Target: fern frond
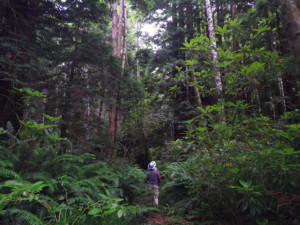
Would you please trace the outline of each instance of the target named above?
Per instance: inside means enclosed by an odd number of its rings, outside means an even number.
[[[45,171],[41,171],[37,172],[33,172],[27,173],[23,175],[23,178],[29,180],[38,181],[42,180],[45,181],[51,179],[51,174]]]
[[[67,172],[74,177],[80,177],[78,178],[82,177],[83,173],[84,175],[84,171],[81,166],[71,163],[69,163],[65,165],[63,169]]]
[[[39,172],[37,172],[27,173],[23,175],[23,177],[25,180],[36,181],[44,181],[44,182],[47,186],[47,188],[51,194],[52,193],[57,189],[57,183],[59,183],[59,181],[54,179],[52,179],[52,177],[50,173],[43,171]]]
[[[59,205],[59,203],[57,201],[50,197],[46,195],[41,195],[43,194],[39,195],[39,200],[47,203],[47,205],[48,203],[50,207],[55,207]]]
[[[3,168],[8,167],[12,167],[13,164],[11,164],[13,163],[7,160],[0,160],[0,167],[5,167]]]
[[[7,177],[12,177],[20,179],[20,176],[15,172],[11,170],[2,168],[0,170],[0,177],[4,177],[9,178]]]
[[[45,223],[44,221],[35,215],[28,211],[15,208],[10,209],[6,210],[6,215],[7,215],[11,216],[16,214],[16,218],[18,223],[21,224],[40,225],[44,225]]]
[[[83,163],[84,159],[81,157],[76,155],[70,154],[63,154],[61,155],[56,157],[55,160],[52,160],[56,163],[68,161],[74,162]]]
[[[109,168],[109,166],[106,162],[100,161],[98,161],[98,162],[90,164],[85,165],[82,167],[86,174],[94,174],[96,173],[100,170],[104,170],[108,168]]]
[[[77,203],[87,203],[87,205],[93,204],[94,203],[94,199],[90,198],[91,197],[87,195],[85,196],[76,196],[68,199],[68,203],[70,204]]]

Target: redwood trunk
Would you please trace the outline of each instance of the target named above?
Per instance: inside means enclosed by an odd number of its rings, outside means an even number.
[[[282,0],[282,13],[281,17],[284,30],[287,35],[290,45],[294,54],[299,68],[300,68],[300,11],[298,7],[297,6],[296,1],[292,0]]]

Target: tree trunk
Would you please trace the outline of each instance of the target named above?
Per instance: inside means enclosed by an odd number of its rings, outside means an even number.
[[[298,95],[296,94],[298,93],[297,80],[295,73],[291,71],[288,71],[288,75],[284,76],[282,82],[283,83],[278,82],[278,85],[282,86],[281,88],[286,91],[285,93],[289,98],[291,102],[291,104],[286,103],[284,98],[284,111],[289,111],[300,107],[300,100]],[[280,25],[280,19],[283,25],[283,19],[290,19],[292,18],[286,18],[287,16],[284,18],[283,13],[280,15],[276,12],[277,24],[277,29],[279,40],[279,46],[278,50],[283,54],[289,56],[292,52],[291,43],[288,39],[290,34],[286,32],[286,21],[285,24],[282,29]],[[279,7],[278,2],[277,3],[276,7]],[[299,64],[298,62],[298,66],[300,66]]]
[[[222,3],[218,2],[218,4],[216,1],[217,6],[216,4],[217,18],[217,24],[219,27],[223,27],[224,25],[224,17],[222,13],[223,10]],[[217,46],[221,46],[222,44],[222,35],[220,34],[218,35],[217,36],[218,41]]]
[[[117,43],[117,3],[114,3],[113,8],[113,13],[112,30],[112,40],[113,52],[113,56],[117,56],[118,52],[116,51],[118,50]]]
[[[140,46],[140,42],[139,40],[140,36],[140,32],[139,19],[137,22],[137,28],[136,43],[136,52],[139,52]],[[136,63],[136,76],[138,81],[140,81],[140,68],[139,59],[137,56]]]
[[[212,49],[211,51],[214,65],[214,69],[216,73],[215,82],[217,93],[218,98],[220,98],[222,96],[222,92],[223,88],[221,75],[220,71],[217,67],[218,63],[217,54],[217,50],[216,52],[217,47],[215,39],[216,39],[215,30],[213,22],[213,16],[212,9],[211,5],[210,0],[205,0],[206,11],[207,15],[207,21],[208,25],[209,37],[211,41],[211,45]]]
[[[286,110],[285,91],[284,93],[284,89],[283,80],[280,76],[277,80],[278,88],[279,95],[282,100],[281,101],[279,104],[279,108],[278,112],[280,116],[281,115],[285,114]]]
[[[194,68],[192,68],[192,80],[195,96],[196,96],[197,106],[201,108],[203,107],[201,98],[199,90],[197,83],[196,77],[194,72]]]
[[[120,9],[118,29],[118,46],[117,57],[119,58],[121,57],[122,41],[122,36],[123,20],[123,14],[125,2],[125,0],[120,0]]]
[[[233,51],[237,51],[239,48],[239,44],[237,40],[235,32],[233,32],[232,37],[233,47]],[[236,17],[236,5],[233,1],[230,6],[231,8],[231,18],[233,21]]]
[[[115,141],[116,122],[116,107],[117,97],[115,92],[114,94],[113,92],[112,97],[110,104],[109,119],[109,126],[111,142],[113,144]],[[112,153],[112,146],[111,146],[108,153],[111,155]]]
[[[186,17],[187,23],[186,21],[187,34],[188,32],[187,36],[187,40],[188,42],[194,37],[194,33],[193,18],[194,20],[193,15],[193,6],[191,2],[186,4]]]
[[[109,107],[109,121],[110,141],[112,145],[115,141],[116,121],[116,109],[117,95],[116,90],[112,90],[111,97],[111,99]],[[113,52],[113,56],[118,57],[119,52],[117,51],[119,50],[117,38],[117,29],[118,31],[117,22],[117,3],[114,3],[113,8],[113,12],[112,31],[112,40]],[[112,155],[112,146],[108,147],[108,154],[111,155]]]
[[[188,43],[194,36],[193,17],[193,7],[192,3],[187,3],[186,10],[186,17],[187,23],[186,21],[187,29],[187,33],[188,31],[187,37]],[[196,97],[197,106],[202,108],[202,102],[199,90],[197,83],[197,80],[195,75],[195,71],[194,67],[192,67],[191,76],[191,81],[192,79],[194,93]]]
[[[122,0],[121,7],[123,6],[122,12],[123,18],[123,20],[118,20],[121,22],[123,21],[124,23],[124,34],[122,35],[123,37],[122,59],[121,66],[121,74],[119,86],[119,90],[120,90],[122,85],[125,67],[127,52],[127,29],[128,31],[127,22],[127,15],[126,11],[125,0]],[[119,92],[118,91],[117,98],[117,106],[115,118],[115,127],[116,125],[115,132],[115,138],[118,136],[119,130],[121,123],[122,117],[120,111],[121,113],[122,105],[122,100]],[[117,150],[115,147],[113,157],[115,158],[117,155]],[[119,26],[122,26],[123,24],[122,22]],[[119,49],[122,49],[120,48],[122,47],[118,46]]]
[[[282,8],[281,18],[284,30],[287,35],[290,45],[294,54],[299,68],[300,68],[300,11],[296,4],[296,1],[292,0],[281,0]]]
[[[122,74],[121,73],[122,77],[124,73],[126,58],[127,54],[127,35],[128,31],[127,22],[127,15],[125,3],[125,0],[123,0],[124,12],[124,30],[123,43],[122,60],[122,66],[121,64]]]

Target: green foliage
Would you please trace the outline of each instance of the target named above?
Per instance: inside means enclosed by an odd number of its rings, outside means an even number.
[[[17,221],[20,223],[24,223],[32,225],[42,225],[46,224],[45,222],[33,214],[25,210],[22,210],[14,208],[12,209],[5,210],[5,214],[8,216],[15,216]]]
[[[220,123],[216,112],[220,111],[223,106],[216,105],[202,109],[199,116],[187,122],[188,131],[186,138],[172,143],[177,146],[176,151],[186,151],[186,145],[190,145],[185,162],[171,164],[166,172],[168,181],[163,187],[169,195],[177,188],[183,196],[175,200],[174,207],[178,213],[188,212],[192,215],[199,215],[203,218],[215,221],[222,220],[230,220],[233,215],[237,223],[257,220],[261,221],[266,217],[270,223],[291,223],[298,220],[298,216],[283,216],[292,215],[297,211],[297,201],[291,199],[298,199],[300,194],[298,189],[299,181],[299,157],[300,151],[293,147],[294,140],[298,137],[299,128],[297,124],[285,125],[281,123],[277,123],[266,117],[247,117],[244,112],[249,110],[249,105],[239,101],[235,103],[229,101],[226,105],[226,122]],[[218,213],[222,210],[222,214]]]
[[[0,208],[0,215],[6,221],[15,224],[23,223],[34,224],[44,224],[48,223],[63,224],[83,224],[108,223],[104,221],[113,221],[118,224],[126,224],[135,218],[137,214],[151,210],[140,203],[139,196],[144,196],[145,190],[143,182],[144,178],[144,172],[137,168],[130,165],[124,161],[120,161],[115,164],[96,160],[95,155],[86,153],[79,155],[75,155],[64,149],[59,141],[65,141],[56,132],[56,124],[41,124],[33,120],[21,121],[22,126],[19,131],[19,139],[4,150],[0,158],[0,179],[1,183]],[[59,122],[59,118],[43,115],[52,123]],[[9,131],[3,129],[2,135],[7,135]]]
[[[52,151],[60,152],[59,147],[53,143],[53,147],[44,148],[42,152],[37,159],[34,154],[27,153],[26,161],[22,162],[22,169],[19,171],[20,175],[13,171],[5,168],[10,167],[18,169],[18,164],[22,158],[11,158],[5,161],[1,160],[1,179],[3,183],[1,187],[2,192],[0,201],[2,217],[9,218],[14,218],[21,224],[23,220],[31,224],[43,224],[43,221],[55,221],[55,223],[85,224],[103,221],[109,218],[116,216],[124,221],[129,221],[138,213],[142,212],[147,208],[132,206],[123,201],[128,201],[133,203],[132,195],[129,191],[134,192],[136,198],[139,191],[141,196],[143,192],[142,186],[138,184],[143,180],[144,173],[138,169],[127,165],[122,169],[118,169],[104,162],[96,161],[94,155],[88,154],[78,155],[66,154],[57,155]],[[21,139],[17,144],[19,148],[26,148],[26,141]],[[8,180],[7,177],[14,177],[18,180]],[[11,151],[16,151],[18,148],[11,148]]]

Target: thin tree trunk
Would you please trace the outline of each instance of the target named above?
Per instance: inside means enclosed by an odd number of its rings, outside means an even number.
[[[90,127],[91,115],[91,109],[90,104],[91,98],[88,94],[87,98],[86,109],[86,116],[85,114],[86,118],[85,121],[86,121],[86,125],[84,127],[86,128],[87,136],[86,134],[86,139],[89,140],[90,136],[90,129],[89,125]],[[90,80],[89,71],[87,74],[87,90],[89,90],[90,86]]]
[[[258,92],[257,88],[256,90],[255,88],[255,93],[257,101],[258,106],[258,110],[261,117],[262,115],[262,109],[260,99]]]
[[[118,50],[117,43],[117,3],[114,3],[113,8],[113,13],[112,30],[112,40],[113,52],[113,56],[117,56],[118,52],[116,51]]]
[[[116,90],[112,90],[111,99],[109,109],[109,121],[110,141],[112,145],[115,141],[116,119],[116,109],[117,95]],[[117,29],[118,31],[117,22],[117,3],[114,3],[113,8],[113,12],[112,31],[112,40],[113,52],[113,56],[118,57],[118,48],[119,50],[117,39]],[[113,151],[113,149],[111,145],[108,149],[108,154],[111,155],[112,155]]]
[[[125,67],[126,58],[127,52],[127,15],[126,11],[125,0],[121,0],[122,2],[121,6],[123,6],[122,12],[123,18],[123,20],[118,20],[125,23],[124,24],[124,28],[123,41],[122,55],[121,70],[121,74],[119,86],[119,90],[120,90],[122,85]],[[122,104],[122,100],[120,95],[118,92],[117,99],[117,106],[115,118],[115,124],[116,128],[115,129],[115,138],[118,136],[119,130],[121,124],[121,120],[122,120],[120,112],[121,112]],[[115,147],[113,157],[115,158],[117,155],[117,150]],[[119,26],[122,26],[123,24],[122,22]]]
[[[191,3],[187,3],[186,9],[186,13],[187,23],[186,21],[188,34],[187,40],[189,41],[193,38],[194,34],[193,19],[193,6]],[[199,90],[197,83],[197,80],[195,74],[195,70],[193,66],[192,65],[191,78],[193,85],[194,93],[196,97],[197,106],[202,108],[202,102]]]
[[[279,105],[279,113],[281,114],[285,114],[286,110],[285,92],[284,91],[283,79],[280,76],[277,80],[278,85],[279,95],[280,96],[282,100]]]
[[[196,76],[195,77],[194,67],[192,70],[192,79],[194,91],[196,98],[197,102],[197,106],[201,108],[203,107],[201,98],[199,90],[197,83]]]
[[[222,3],[218,2],[218,5],[216,2],[217,6],[216,4],[217,18],[217,24],[219,27],[223,27],[224,25],[224,20],[222,16],[222,10],[223,12]],[[217,46],[221,46],[223,41],[222,39],[222,35],[221,34],[217,35],[217,37],[218,41]]]
[[[193,7],[192,3],[186,3],[186,16],[187,20],[186,25],[188,34],[187,38],[188,42],[194,37],[194,33],[193,18],[194,20],[193,15]]]
[[[109,119],[109,127],[111,138],[111,143],[113,144],[115,142],[115,138],[116,122],[116,103],[117,97],[116,93],[113,93],[112,96],[110,104]],[[109,153],[111,156],[113,147],[110,147],[109,149]]]
[[[122,36],[123,20],[123,12],[124,10],[125,0],[120,0],[120,12],[119,16],[118,33],[118,46],[117,57],[119,58],[121,57],[122,41]]]
[[[128,31],[127,22],[127,15],[126,11],[125,0],[121,0],[123,1],[124,13],[123,11],[124,15],[124,29],[123,44],[122,59],[122,63],[121,67],[122,71],[121,78],[123,77],[124,73],[126,59],[127,53],[127,35]]]
[[[211,51],[214,65],[214,69],[216,73],[215,82],[218,97],[219,99],[222,95],[222,92],[223,88],[221,75],[220,71],[217,67],[218,63],[217,54],[217,50],[216,52],[217,47],[215,39],[216,39],[215,30],[213,22],[213,16],[212,9],[211,5],[210,0],[205,0],[206,9],[207,17],[208,29],[209,33],[209,37],[211,41],[211,45],[212,49]]]
[[[234,32],[233,32],[232,37],[233,46],[233,50],[236,51],[239,49],[239,44],[236,37],[236,33]],[[232,1],[230,8],[231,6],[231,18],[233,21],[236,17],[236,4],[233,2]]]
[[[104,102],[102,98],[100,100],[99,98],[98,107],[98,114],[97,112],[98,116],[97,114],[98,126],[97,126],[98,128],[98,133],[102,132],[101,131],[102,117],[103,106]]]
[[[138,52],[140,48],[139,36],[140,34],[139,19],[137,22],[137,28],[136,43],[136,47],[137,45],[136,50],[137,48],[136,52]],[[136,63],[136,72],[137,80],[140,81],[140,68],[139,59],[137,56]]]

